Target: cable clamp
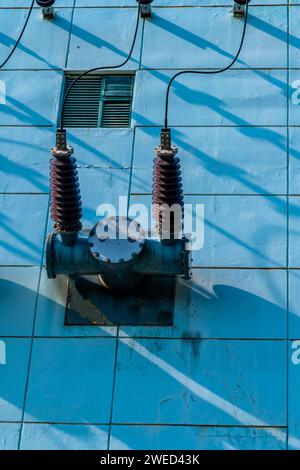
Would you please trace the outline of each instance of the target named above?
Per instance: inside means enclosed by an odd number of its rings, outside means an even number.
[[[240,18],[245,16],[246,6],[246,1],[244,4],[240,3],[237,3],[235,0],[234,3],[232,12],[234,17],[240,17]]]
[[[43,7],[42,10],[42,18],[45,20],[54,20],[55,18],[55,12],[54,7],[50,6],[51,7]]]

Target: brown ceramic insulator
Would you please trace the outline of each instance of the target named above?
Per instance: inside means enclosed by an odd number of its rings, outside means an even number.
[[[154,160],[153,177],[153,194],[152,198],[153,208],[153,216],[158,225],[160,235],[164,238],[177,238],[177,235],[182,231],[183,213],[183,195],[182,182],[179,158],[174,156],[162,156],[158,154]],[[171,218],[169,221],[169,208],[175,205],[176,203],[181,209],[181,213],[179,210],[179,217],[174,218],[171,213]],[[164,220],[164,214],[166,214],[166,218]]]
[[[75,157],[57,158],[53,157],[50,161],[50,172],[51,216],[55,223],[55,227],[58,232],[78,232],[81,228],[82,207],[76,161]]]

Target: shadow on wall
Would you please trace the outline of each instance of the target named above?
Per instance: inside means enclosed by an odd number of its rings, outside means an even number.
[[[147,389],[148,373],[160,386],[149,402],[149,409],[140,403],[130,411],[130,422],[139,423],[142,414],[146,423],[170,424],[170,415],[174,424],[237,425],[269,428],[260,430],[273,439],[275,447],[284,448],[286,440],[285,430],[271,427],[286,425],[285,411],[278,409],[274,415],[274,402],[268,399],[274,384],[277,388],[280,403],[284,400],[283,393],[285,386],[281,368],[277,362],[276,370],[256,351],[259,343],[250,341],[207,341],[196,338],[181,338],[171,341],[155,339],[130,339],[124,330],[119,339],[121,350],[117,370],[117,389],[115,422],[122,422],[128,410],[123,410],[118,395],[131,392],[132,384],[135,380],[135,373],[139,373],[141,393]],[[115,337],[93,338],[79,338],[80,334],[75,338],[36,338],[34,343],[25,414],[25,420],[36,422],[92,424],[99,423],[110,424],[111,394],[115,361]],[[246,291],[228,286],[214,286],[214,298],[209,298],[206,289],[197,289],[197,295],[200,313],[198,319],[198,330],[201,335],[201,319],[206,316],[205,311],[231,323],[233,318],[243,317],[243,324],[255,321],[255,317],[263,311],[273,312],[274,316],[284,316],[286,311]],[[0,368],[0,420],[21,420],[29,359],[30,338],[7,338],[8,350],[8,364]],[[0,323],[26,321],[20,310],[14,313],[14,299],[24,299],[24,303],[35,305],[36,293],[9,281],[0,280],[1,301],[5,307],[1,313]],[[59,311],[61,325],[64,317],[64,306],[40,295],[38,316],[45,310]],[[271,382],[250,383],[257,372],[257,367],[263,368]],[[216,355],[209,349],[214,342],[222,349]],[[254,366],[243,379],[244,365]],[[176,322],[184,322],[184,305]],[[278,343],[283,350],[276,357],[281,358],[286,347],[284,343]],[[68,427],[62,427],[61,432],[72,433]],[[227,357],[221,369],[219,362],[223,357]],[[261,346],[268,349],[268,342],[260,342]],[[195,285],[191,284],[192,295],[195,296]],[[295,446],[300,447],[298,440],[293,437]],[[209,371],[218,370],[218,374],[210,374]],[[268,423],[264,418],[271,417],[272,422]],[[232,380],[227,380],[230,369]],[[175,414],[166,415],[166,409]],[[252,441],[254,447],[260,443]],[[265,370],[266,363],[271,369]],[[242,348],[248,343],[247,350]],[[284,356],[280,362],[285,363]]]

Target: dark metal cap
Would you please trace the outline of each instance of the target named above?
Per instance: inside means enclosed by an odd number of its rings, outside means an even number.
[[[36,0],[37,4],[42,7],[45,8],[47,8],[53,6],[55,2],[55,0]]]
[[[251,0],[235,0],[233,1],[239,5],[247,5],[245,4],[250,3]]]
[[[148,5],[152,3],[154,1],[152,0],[135,0],[142,5]]]

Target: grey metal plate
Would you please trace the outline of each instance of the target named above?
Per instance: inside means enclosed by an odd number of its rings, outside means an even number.
[[[85,277],[70,278],[69,284],[65,318],[65,326],[90,325],[90,326],[105,325],[130,325],[159,326],[173,326],[173,319],[176,279],[172,277],[160,277],[158,276],[145,278],[139,286],[129,292],[119,293],[113,292],[102,286],[99,281],[97,276],[83,276]]]

